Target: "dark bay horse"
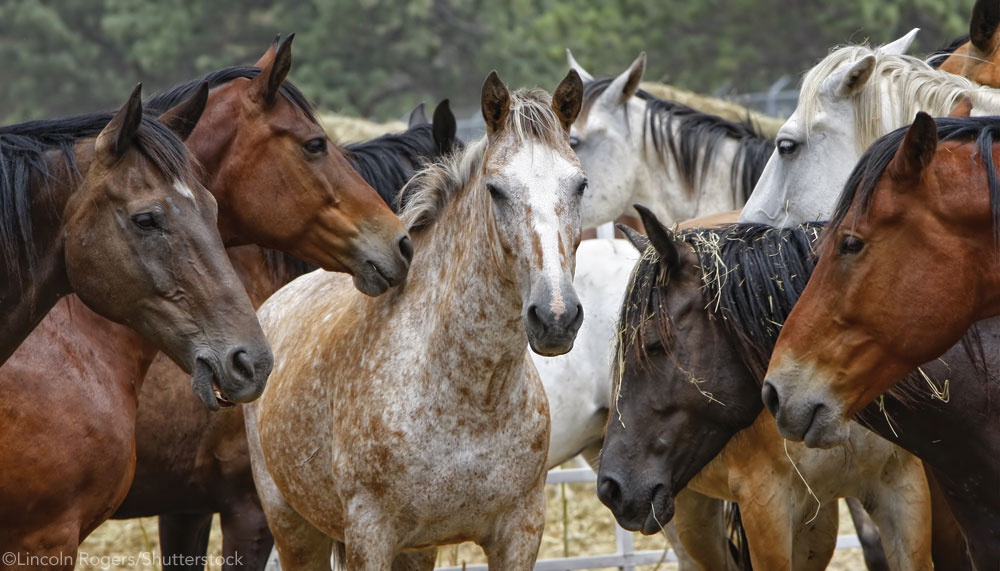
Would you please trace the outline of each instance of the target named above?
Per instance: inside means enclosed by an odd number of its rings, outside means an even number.
[[[195,376],[202,397],[212,400],[213,382],[233,399],[243,403],[258,396],[271,366],[271,354],[223,252],[214,227],[215,203],[194,175],[186,148],[170,127],[186,138],[201,115],[205,104],[204,91],[165,114],[161,122],[144,114],[138,85],[119,112],[29,122],[0,128],[0,316],[0,364],[4,363],[55,303],[65,295],[76,292],[87,305],[112,320],[132,326]],[[232,312],[219,311],[229,305]]]
[[[0,476],[0,547],[7,551],[40,556],[63,556],[69,567],[79,541],[111,512],[104,489],[88,495],[82,489],[114,467],[114,457],[103,454],[101,434],[110,427],[129,431],[130,425],[120,422],[115,399],[103,395],[107,384],[137,384],[159,345],[192,374],[191,387],[203,406],[218,408],[220,401],[243,402],[257,397],[270,371],[273,360],[252,308],[224,252],[215,227],[215,201],[195,177],[182,141],[150,116],[143,115],[138,88],[123,109],[110,120],[93,115],[7,127],[2,132],[7,182],[38,185],[30,199],[33,227],[22,217],[20,229],[36,239],[37,257],[22,275],[7,267],[7,286],[22,280],[31,286],[22,303],[55,306],[0,368],[0,414],[4,427],[0,453],[5,468]],[[203,111],[206,89],[202,89],[167,113],[160,119],[186,135]],[[81,350],[80,327],[122,356],[105,361],[99,352]],[[78,480],[71,478],[84,445],[96,446]],[[57,303],[45,296],[70,284],[79,292]],[[134,330],[96,315],[87,304],[130,325]],[[22,242],[6,243],[25,260]],[[18,297],[7,292],[4,296],[18,312]],[[4,191],[25,192],[29,187],[8,186]],[[11,331],[28,322],[10,322]],[[48,191],[50,202],[37,195]],[[76,377],[82,369],[91,375]]]
[[[913,456],[855,425],[850,446],[826,452],[784,445],[759,397],[759,383],[780,322],[774,312],[793,303],[812,269],[811,244],[819,230],[781,230],[755,225],[728,226],[720,229],[691,229],[672,235],[647,211],[641,211],[651,239],[635,239],[644,253],[634,272],[622,309],[617,362],[617,389],[602,451],[598,493],[626,528],[654,532],[673,517],[675,504],[680,513],[687,507],[679,494],[685,487],[710,496],[739,502],[754,567],[769,569],[824,568],[834,550],[838,497],[859,497],[880,527],[887,560],[892,568],[931,568],[929,496],[921,465]]]
[[[219,123],[215,131],[198,130],[193,121],[183,121],[192,131],[188,141],[205,167],[202,174],[219,200],[219,221],[225,221],[224,241],[235,244],[250,239],[287,248],[339,270],[361,265],[354,282],[366,293],[379,293],[405,275],[409,261],[409,240],[398,219],[349,165],[341,150],[328,141],[303,96],[284,79],[290,65],[290,41],[277,48],[272,47],[256,68],[229,68],[181,86],[153,99],[147,108],[157,109],[209,89],[204,115]],[[52,430],[24,435],[10,429],[0,449],[4,466],[14,467],[3,471],[0,490],[18,490],[3,497],[5,529],[52,545],[69,558],[78,542],[117,507],[127,491],[134,468],[136,396],[153,353],[151,348],[140,345],[126,328],[112,329],[71,300],[56,307],[21,348],[22,357],[0,367],[0,386],[19,427],[52,426]],[[20,440],[35,442],[45,438],[29,452],[45,451],[46,470],[30,474],[26,467],[32,465],[14,445]],[[46,355],[48,363],[73,364],[56,376],[31,361],[36,355]],[[94,424],[73,418],[94,416],[97,410],[116,410],[115,420]],[[223,394],[203,404],[212,408],[230,404]],[[75,390],[64,390],[69,377]],[[34,486],[21,485],[29,477]],[[41,397],[48,406],[36,406]],[[62,323],[74,330],[59,330]]]
[[[254,487],[247,448],[242,406],[211,414],[198,404],[185,388],[179,370],[160,355],[150,369],[139,406],[135,432],[137,460],[135,476],[128,494],[112,517],[120,519],[158,515],[161,553],[196,556],[205,555],[213,513],[221,513],[224,555],[240,554],[245,569],[263,569],[273,543]],[[463,146],[455,137],[455,120],[445,100],[434,111],[433,123],[413,123],[407,131],[347,146],[348,157],[363,176],[389,204],[394,204],[398,193],[417,168]],[[228,249],[230,257],[256,307],[278,288],[316,267],[255,245]]]
[[[1000,131],[999,118],[934,119],[919,113],[912,125],[883,137],[866,153],[853,172],[820,248],[821,256],[809,284],[786,321],[772,355],[762,393],[765,404],[775,417],[784,436],[815,446],[834,444],[843,438],[846,420],[895,384],[917,365],[939,356],[962,337],[975,320],[1000,313],[1000,270],[998,266],[996,229],[1000,202],[1000,177],[995,168],[995,140]],[[983,570],[999,561],[1000,529],[996,471],[977,486],[957,475],[939,480],[966,535],[974,562]],[[980,439],[995,440],[997,414],[988,400],[974,411]],[[956,391],[985,385],[983,380],[956,383]],[[995,461],[997,447],[980,453]],[[948,485],[957,478],[971,489]],[[987,473],[971,474],[977,481]]]

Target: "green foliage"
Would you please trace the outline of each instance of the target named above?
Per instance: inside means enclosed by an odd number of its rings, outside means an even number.
[[[257,0],[7,0],[0,7],[0,121],[5,122],[117,107],[137,80],[145,83],[146,93],[224,66],[254,63],[277,32],[296,32],[292,78],[321,107],[383,120],[402,116],[419,101],[433,102],[448,96],[464,114],[476,111],[480,84],[490,69],[497,69],[508,85],[553,88],[566,72],[564,50],[567,46],[590,71],[603,76],[623,71],[641,49],[649,52],[647,79],[665,81],[702,93],[762,91],[784,73],[796,78],[835,44],[866,41],[886,43],[913,27],[922,27],[915,53],[927,52],[966,32],[973,0],[846,0],[839,2],[808,2],[804,0],[508,0],[314,0],[266,2]]]

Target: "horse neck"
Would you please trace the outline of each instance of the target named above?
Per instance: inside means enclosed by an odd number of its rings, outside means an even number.
[[[643,204],[660,206],[658,214],[670,222],[684,220],[707,214],[731,210],[742,206],[744,202],[739,189],[732,186],[734,168],[740,173],[743,166],[733,165],[739,154],[740,141],[725,136],[712,154],[711,160],[702,176],[702,165],[706,150],[698,148],[693,187],[687,186],[678,165],[679,159],[671,151],[665,140],[662,143],[661,152],[657,150],[653,137],[653,132],[644,114],[643,124],[633,130],[641,140],[641,166],[636,181],[635,201]],[[674,117],[670,125],[678,151],[681,147],[681,127],[686,117]],[[665,115],[661,120],[667,122]]]
[[[4,316],[3,325],[0,329],[0,363],[4,362],[60,298],[72,292],[65,266],[65,238],[60,228],[69,215],[67,207],[73,194],[81,185],[77,175],[69,171],[62,152],[51,151],[45,155],[49,176],[32,173],[30,207],[33,245],[36,256],[30,262],[26,251],[22,250],[18,262],[22,270],[20,280],[6,275],[0,282],[0,315]],[[78,144],[76,159],[80,172],[85,172],[93,156]]]
[[[485,388],[488,393],[503,387],[483,387],[483,373],[493,379],[518,370],[524,366],[527,344],[526,334],[521,319],[521,300],[511,263],[513,253],[504,251],[493,216],[490,196],[475,180],[450,201],[429,228],[413,234],[415,255],[407,280],[393,300],[385,296],[372,301],[391,303],[413,315],[429,347],[448,347],[446,351],[434,350],[425,355],[431,370],[466,370],[470,374],[451,374],[452,381],[472,385],[475,392]],[[489,396],[473,392],[474,398],[489,400]]]

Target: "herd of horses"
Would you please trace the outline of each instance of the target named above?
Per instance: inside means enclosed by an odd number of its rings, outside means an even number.
[[[977,0],[967,37],[923,60],[906,54],[917,30],[886,45],[837,47],[805,75],[797,108],[772,141],[753,128],[654,97],[640,89],[646,54],[615,78],[595,79],[568,53],[570,71],[554,90],[510,90],[494,71],[486,78],[480,100],[487,133],[479,141],[461,142],[446,99],[428,118],[417,107],[406,131],[341,148],[328,138],[306,98],[290,81],[292,36],[273,44],[255,65],[222,69],[142,101],[138,86],[118,111],[0,127],[0,413],[6,427],[0,439],[0,549],[38,558],[54,554],[68,568],[82,540],[107,519],[157,515],[163,555],[205,555],[212,515],[221,514],[224,555],[239,555],[240,567],[263,569],[273,545],[284,569],[432,570],[439,546],[467,540],[481,545],[493,569],[530,570],[542,539],[545,472],[579,454],[599,462],[597,494],[625,529],[668,535],[685,569],[824,569],[837,543],[837,499],[848,497],[870,569],[996,569],[1000,559],[1000,326],[1000,177],[995,164],[1000,135],[1000,3]],[[621,224],[626,239],[581,239],[584,230],[637,212],[643,232]]]

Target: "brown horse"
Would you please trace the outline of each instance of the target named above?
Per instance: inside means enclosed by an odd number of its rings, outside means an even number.
[[[0,370],[0,384],[9,413],[28,434],[10,430],[0,451],[4,466],[31,466],[23,454],[37,455],[37,450],[46,450],[44,466],[38,473],[10,468],[4,471],[0,490],[12,490],[2,498],[4,533],[42,542],[70,559],[78,542],[117,507],[126,493],[134,468],[134,429],[137,392],[154,353],[125,328],[115,329],[70,300],[49,314],[15,357]],[[304,97],[290,84],[283,82],[289,63],[289,41],[263,58],[264,69],[232,68],[208,75],[203,82],[190,82],[155,98],[148,108],[168,105],[206,87],[229,87],[224,98],[215,90],[209,95],[205,116],[229,115],[230,123],[215,133],[202,131],[199,147],[208,165],[204,172],[213,192],[229,193],[218,214],[234,228],[251,227],[244,217],[256,210],[275,214],[258,220],[265,226],[254,229],[254,235],[273,242],[289,227],[317,234],[318,238],[289,236],[288,249],[296,249],[299,240],[307,244],[325,243],[324,255],[346,260],[367,260],[385,264],[383,269],[363,269],[359,286],[372,293],[386,286],[388,274],[407,272],[410,243],[398,220],[349,165],[341,152],[322,135],[322,145],[315,142],[318,126]],[[289,170],[275,189],[275,172],[259,179],[229,180],[260,168]],[[309,224],[286,224],[284,216],[296,216],[297,200],[311,205]],[[47,363],[68,364],[57,376],[37,364],[38,355],[45,355]],[[328,235],[334,221],[353,239],[344,240]],[[93,409],[116,411],[114,420],[102,419]],[[36,444],[26,452],[14,446],[20,440]],[[204,404],[212,408],[229,403],[214,398]],[[226,235],[228,242],[246,239],[242,236]],[[248,149],[236,148],[235,140],[252,147]],[[46,407],[35,406],[40,397],[45,399]],[[313,142],[295,143],[306,135]],[[30,430],[45,425],[46,431]],[[270,203],[261,199],[273,194]],[[64,323],[73,330],[59,328]]]
[[[57,208],[48,209],[44,198],[32,197],[40,214],[27,235],[37,236],[38,258],[29,268],[44,267],[49,276],[27,272],[21,278],[31,285],[25,303],[47,303],[46,294],[72,284],[81,296],[70,296],[53,310],[0,368],[0,414],[5,426],[0,445],[3,466],[0,507],[0,548],[23,555],[69,557],[60,561],[71,567],[78,541],[111,512],[100,491],[93,497],[81,493],[84,485],[115,466],[100,446],[99,435],[110,426],[122,428],[114,398],[105,398],[104,386],[122,378],[127,386],[139,381],[158,345],[193,375],[192,387],[204,405],[217,408],[220,400],[243,402],[257,397],[271,369],[272,357],[247,297],[226,257],[214,225],[216,210],[211,194],[195,179],[183,143],[154,119],[143,115],[137,88],[124,108],[109,122],[95,115],[4,128],[5,166],[43,188],[48,177],[49,194]],[[206,92],[204,88],[161,118],[186,136],[202,112]],[[100,353],[65,350],[80,347],[75,336],[81,326],[124,357],[105,360]],[[68,477],[76,469],[82,445],[97,444],[79,481]],[[107,321],[83,305],[82,301],[133,326],[135,330]],[[44,560],[17,560],[27,567],[44,566]],[[73,167],[82,174],[82,183],[73,179]],[[91,375],[80,379],[74,373],[86,369]],[[84,514],[77,508],[83,504],[92,509]],[[96,139],[84,138],[99,129]]]
[[[784,325],[771,359],[762,395],[784,436],[814,446],[829,446],[841,441],[846,434],[846,419],[903,378],[909,370],[940,355],[960,339],[974,321],[1000,313],[1000,265],[996,256],[1000,178],[995,169],[995,138],[1000,132],[1000,118],[934,119],[919,113],[912,126],[887,135],[867,152],[853,172],[821,248],[822,254],[811,280]],[[993,507],[984,513],[982,496],[977,500],[978,508],[965,514],[954,502],[951,506],[969,541],[970,551],[980,570],[996,564],[1000,534],[995,481],[984,485]],[[996,432],[996,414],[987,403],[981,423],[972,425],[982,432]],[[972,539],[973,529],[987,530],[987,538]]]
[[[165,555],[205,556],[213,513],[221,514],[224,556],[239,555],[244,569],[264,569],[273,541],[254,487],[245,433],[242,406],[210,414],[192,398],[177,367],[161,356],[154,361],[140,402],[136,427],[137,465],[130,491],[112,518],[127,518],[159,515],[160,551]],[[395,197],[417,167],[462,145],[455,137],[455,120],[445,100],[434,112],[433,123],[412,124],[406,132],[386,135],[371,141],[349,145],[349,157],[362,175],[387,202],[395,203]],[[256,307],[279,288],[315,266],[252,245],[229,249],[230,257]]]
[[[5,317],[0,333],[0,364],[4,363],[59,298],[75,291],[87,305],[110,319],[130,325],[196,376],[203,397],[214,402],[212,381],[235,401],[249,401],[259,395],[271,366],[271,355],[223,251],[214,228],[215,202],[194,176],[186,148],[168,126],[186,138],[204,108],[204,90],[162,118],[164,124],[143,115],[139,85],[117,114],[93,114],[54,120],[31,122],[0,128],[0,247],[2,254],[0,280],[0,313]],[[228,318],[218,308],[227,304],[234,308]]]
[[[968,39],[953,49],[946,59],[940,62],[939,69],[965,77],[979,84],[994,87],[1000,87],[1000,29],[1000,4],[995,0],[977,0],[974,6],[970,22],[970,33]]]

